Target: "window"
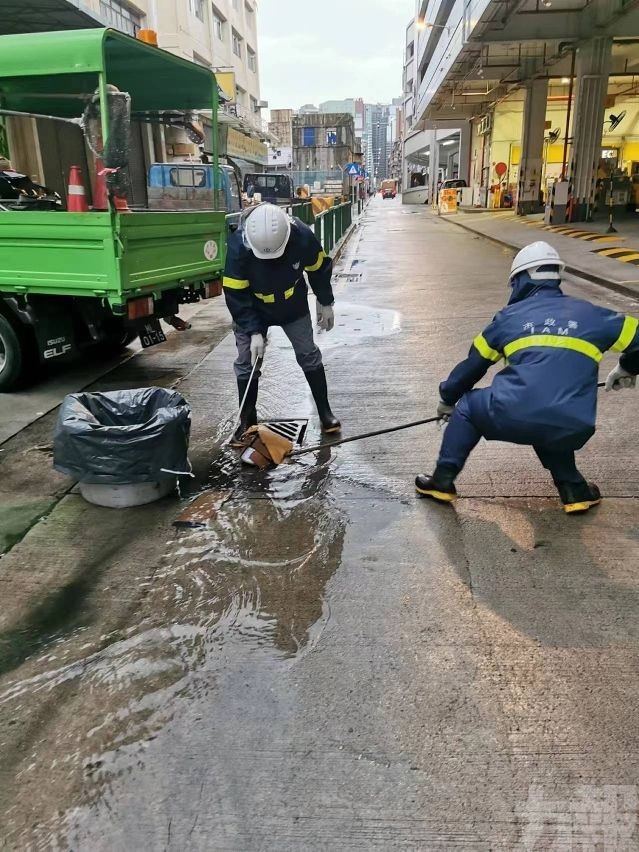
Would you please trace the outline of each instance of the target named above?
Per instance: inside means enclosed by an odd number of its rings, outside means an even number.
[[[327,128],[326,133],[326,144],[330,146],[336,146],[338,139],[337,128]]]
[[[119,0],[100,0],[100,12],[101,16],[107,25],[133,36],[136,36],[138,32],[142,27],[144,22],[144,16],[132,7],[129,6]]]
[[[240,105],[240,106],[244,106],[246,102],[246,91],[239,86],[236,85],[236,103]]]
[[[234,28],[232,31],[232,46],[233,52],[237,57],[242,58],[242,38]]]
[[[223,16],[219,13],[214,6],[212,12],[213,24],[213,28],[215,36],[221,41],[225,41],[225,24],[226,22]]]
[[[189,0],[189,6],[191,11],[200,21],[204,21],[204,0]]]
[[[255,13],[254,8],[245,2],[245,9],[246,17],[248,25],[251,29],[255,29]]]
[[[251,110],[254,114],[259,112],[259,108],[257,99],[253,96],[250,96],[250,102]]]
[[[169,175],[171,186],[178,187],[203,188],[206,187],[206,171],[200,168],[194,169],[186,167],[180,168],[171,168]]]
[[[315,127],[308,127],[303,129],[303,146],[315,146]]]
[[[251,48],[247,46],[248,65],[249,69],[253,72],[257,72],[257,57],[255,52]]]
[[[196,64],[206,68],[211,68],[211,63],[199,55],[195,52],[193,52],[193,62]]]

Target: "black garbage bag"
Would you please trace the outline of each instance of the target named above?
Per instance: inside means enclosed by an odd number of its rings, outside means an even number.
[[[173,475],[165,471],[186,472],[190,469],[187,457],[191,422],[191,408],[178,392],[152,387],[139,389],[100,393],[79,393],[66,396],[61,406],[54,435],[54,468],[84,483],[117,485],[160,481]]]

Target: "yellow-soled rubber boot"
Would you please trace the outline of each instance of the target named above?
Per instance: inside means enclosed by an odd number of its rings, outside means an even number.
[[[451,503],[458,497],[454,483],[454,476],[450,474],[441,474],[436,470],[433,475],[427,474],[421,474],[416,477],[415,482],[416,491],[421,496],[429,498],[441,503]]]
[[[587,511],[601,502],[601,494],[597,485],[583,481],[582,483],[556,483],[558,488],[564,511],[567,514],[581,514]]]

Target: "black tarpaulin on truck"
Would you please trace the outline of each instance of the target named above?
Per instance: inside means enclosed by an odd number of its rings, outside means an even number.
[[[160,388],[144,388],[102,393],[79,393],[66,396],[60,409],[54,436],[54,468],[84,483],[115,485],[159,481],[177,473],[188,471],[188,450],[192,410],[186,400],[177,392]]]

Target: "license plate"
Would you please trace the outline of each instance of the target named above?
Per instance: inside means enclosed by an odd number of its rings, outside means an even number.
[[[166,341],[166,337],[161,327],[159,318],[145,322],[140,333],[140,341],[143,348],[148,348]]]

